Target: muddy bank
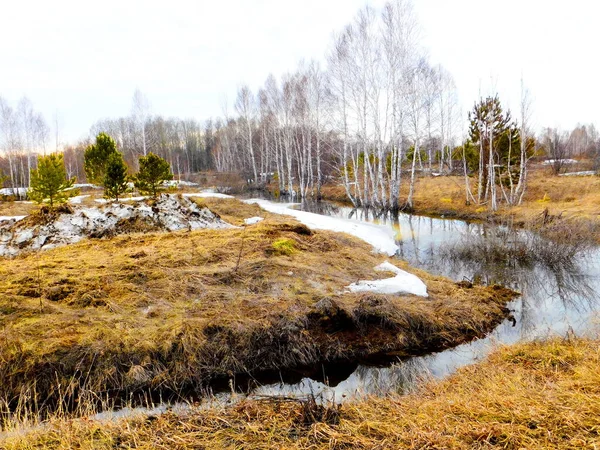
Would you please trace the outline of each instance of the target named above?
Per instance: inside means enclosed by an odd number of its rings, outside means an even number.
[[[126,235],[103,240],[85,240],[79,243],[5,261],[0,268],[0,353],[0,399],[13,408],[19,401],[31,408],[50,409],[59,406],[72,409],[89,398],[128,396],[133,392],[179,393],[208,386],[214,381],[240,374],[257,374],[317,365],[323,362],[353,361],[385,355],[404,356],[446,348],[486,334],[509,314],[505,304],[516,295],[507,289],[460,284],[413,269],[398,260],[395,265],[419,277],[425,283],[429,297],[349,293],[345,288],[358,280],[373,280],[390,277],[374,269],[385,260],[367,244],[347,235],[324,231],[316,232],[292,220],[263,211],[257,206],[227,200],[225,211],[243,218],[260,216],[266,219],[243,229],[234,228]]]

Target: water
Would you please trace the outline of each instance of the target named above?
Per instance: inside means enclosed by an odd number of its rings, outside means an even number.
[[[543,263],[521,264],[509,259],[502,263],[487,261],[484,254],[477,258],[457,258],[462,246],[471,247],[477,242],[487,242],[492,239],[530,239],[532,235],[522,231],[513,234],[507,228],[463,221],[401,214],[397,217],[374,217],[369,212],[323,203],[302,205],[303,210],[348,219],[381,224],[394,230],[400,248],[397,257],[408,261],[412,266],[459,281],[464,280],[501,284],[523,293],[520,298],[508,305],[517,321],[506,320],[485,338],[437,353],[397,361],[386,367],[376,367],[353,363],[315,368],[309,376],[295,375],[293,381],[283,375],[281,381],[263,384],[256,380],[251,385],[258,386],[248,391],[248,384],[244,381],[244,387],[232,387],[236,391],[244,391],[247,395],[231,392],[220,392],[202,399],[202,404],[207,407],[232,403],[242,398],[259,398],[267,396],[304,397],[313,395],[322,400],[341,402],[367,395],[380,395],[411,392],[423,382],[448,376],[463,366],[475,363],[484,358],[498,345],[553,336],[596,334],[600,320],[600,249],[596,247],[570,260],[549,266]],[[97,415],[95,419],[108,420],[137,413],[160,413],[169,408],[186,410],[185,402],[169,406],[162,404],[154,409],[139,408],[135,410],[110,411]]]
[[[462,247],[492,239],[531,239],[532,235],[525,232],[511,232],[506,228],[462,221],[400,214],[398,218],[376,217],[365,211],[323,203],[319,205],[301,205],[304,210],[348,219],[378,223],[393,228],[400,248],[397,256],[414,266],[456,280],[474,280],[485,283],[498,283],[521,292],[522,296],[510,304],[516,323],[507,319],[485,338],[441,352],[399,361],[388,367],[373,367],[358,365],[345,379],[328,378],[327,368],[323,368],[323,375],[317,380],[307,377],[296,383],[281,382],[257,387],[250,396],[281,395],[291,397],[302,397],[310,394],[340,402],[367,394],[381,395],[391,392],[401,393],[413,391],[420,383],[431,379],[446,377],[462,366],[474,363],[486,357],[493,348],[500,344],[512,344],[520,341],[572,334],[581,336],[596,334],[600,320],[600,249],[594,248],[568,261],[550,265],[537,261],[521,264],[509,258],[501,263],[487,261],[485,257],[461,259],[457,255]],[[541,245],[547,244],[541,238],[534,236]]]

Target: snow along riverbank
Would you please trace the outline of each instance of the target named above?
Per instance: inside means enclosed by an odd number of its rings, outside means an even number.
[[[346,287],[352,292],[370,292],[384,294],[411,294],[424,297],[428,297],[426,286],[420,278],[401,269],[387,261],[375,267],[375,271],[385,271],[397,274],[391,278],[376,280],[361,280]]]
[[[310,228],[324,230],[347,233],[365,241],[374,247],[377,251],[391,256],[395,255],[399,248],[396,243],[394,231],[389,228],[377,225],[345,219],[333,217],[292,209],[291,207],[298,204],[292,203],[275,203],[267,200],[257,199],[248,199],[244,203],[257,204],[267,211],[273,213],[291,216]]]

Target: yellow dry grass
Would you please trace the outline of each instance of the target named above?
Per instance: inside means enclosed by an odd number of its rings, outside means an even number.
[[[16,216],[27,215],[39,209],[39,206],[33,203],[18,201],[0,201],[0,216]]]
[[[52,408],[66,399],[71,401],[84,393],[101,395],[148,389],[174,392],[207,384],[216,377],[228,377],[235,373],[256,372],[389,351],[411,353],[448,347],[485,334],[508,314],[504,306],[515,294],[499,287],[459,286],[448,280],[397,264],[423,278],[431,298],[345,294],[344,287],[359,279],[377,279],[383,275],[373,270],[384,258],[373,253],[368,244],[346,235],[326,232],[312,232],[291,219],[273,215],[237,201],[228,200],[211,207],[234,222],[255,214],[266,219],[245,229],[201,230],[191,232],[134,234],[103,240],[86,240],[73,245],[2,261],[0,276],[0,400],[15,406],[22,399]],[[314,306],[326,297],[340,308],[331,316]],[[281,240],[293,242],[293,252],[278,252],[273,244]]]
[[[64,449],[71,448],[94,449],[129,448],[148,449],[351,449],[581,449],[600,448],[600,342],[592,340],[561,340],[523,344],[500,349],[479,364],[463,368],[444,381],[430,383],[411,395],[369,399],[344,405],[339,409],[322,409],[313,405],[287,401],[246,401],[233,407],[204,409],[193,407],[185,414],[166,413],[160,416],[131,418],[105,423],[89,420],[53,420],[44,429],[24,432],[5,440],[3,444],[7,450],[26,450],[38,448]]]
[[[414,212],[420,214],[478,220],[498,219],[523,224],[534,222],[547,209],[548,214],[555,216],[562,215],[563,219],[590,221],[600,225],[600,177],[594,176],[568,177],[553,176],[546,170],[531,171],[525,198],[522,205],[511,207],[501,205],[497,213],[490,213],[488,206],[466,205],[465,181],[463,176],[425,177],[417,177],[414,198]],[[343,187],[337,184],[323,187],[324,198],[343,202],[347,201]],[[406,198],[408,186],[405,182],[402,187],[401,198]],[[476,194],[476,179],[470,179],[472,192]]]

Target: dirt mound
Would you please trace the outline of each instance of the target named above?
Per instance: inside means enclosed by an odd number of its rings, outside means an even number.
[[[0,256],[14,256],[26,251],[48,249],[77,242],[85,238],[100,238],[134,232],[171,231],[207,228],[229,228],[233,226],[225,222],[207,208],[202,208],[190,200],[175,195],[163,194],[154,202],[137,202],[133,204],[110,203],[97,207],[84,207],[70,206],[49,210],[45,209],[20,221],[0,225]]]

